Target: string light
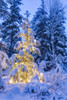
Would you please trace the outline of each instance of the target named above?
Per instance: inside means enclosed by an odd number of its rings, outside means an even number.
[[[29,27],[28,21],[26,26],[25,22],[24,24],[24,28],[23,26],[24,33],[20,33],[19,37],[22,36],[24,36],[25,40],[25,41],[21,43],[22,42],[17,42],[20,44],[16,46],[18,47],[15,47],[15,49],[19,50],[17,51],[21,50],[22,47],[23,49],[24,54],[22,55],[16,54],[15,59],[15,61],[12,67],[11,72],[12,73],[16,68],[17,70],[16,69],[17,72],[13,75],[11,75],[11,79],[9,81],[10,85],[11,83],[15,84],[19,82],[25,83],[26,84],[30,82],[33,76],[37,75],[36,74],[36,72],[41,82],[43,79],[43,73],[39,73],[37,69],[38,68],[34,68],[35,65],[33,56],[29,53],[31,52],[34,53],[36,51],[37,54],[39,52],[40,55],[40,53],[37,48],[35,47],[36,45],[35,46],[36,40],[33,40],[34,38],[32,31]],[[32,42],[33,41],[35,42]]]

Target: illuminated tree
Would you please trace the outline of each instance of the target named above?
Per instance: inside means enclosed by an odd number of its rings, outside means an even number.
[[[19,83],[17,82],[27,83],[31,81],[32,77],[38,75],[38,79],[39,77],[40,81],[44,81],[43,78],[43,72],[42,74],[39,70],[38,72],[37,64],[35,62],[34,64],[34,59],[32,55],[32,53],[36,53],[40,55],[40,52],[38,48],[35,47],[40,45],[39,42],[34,39],[33,31],[30,29],[28,21],[25,19],[25,21],[22,26],[23,30],[23,33],[18,34],[17,36],[22,37],[23,37],[23,41],[22,42],[20,41],[17,42],[15,46],[15,48],[18,52],[19,50],[19,54],[15,54],[12,56],[12,60],[10,57],[11,68],[12,66],[11,71],[11,76],[10,74],[11,78],[9,82],[10,83]]]

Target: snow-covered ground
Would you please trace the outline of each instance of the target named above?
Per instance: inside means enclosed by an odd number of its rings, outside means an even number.
[[[0,100],[67,100],[67,73],[63,73],[63,72],[60,65],[57,63],[56,62],[57,67],[49,71],[48,71],[43,72],[43,70],[42,71],[43,67],[47,67],[46,66],[44,61],[42,61],[38,68],[42,68],[39,70],[45,75],[43,75],[45,80],[45,82],[40,83],[39,79],[37,75],[36,76],[32,78],[31,82],[27,84],[20,84],[22,83],[14,84],[9,84],[9,80],[10,78],[6,73],[8,73],[8,69],[7,72],[3,72],[6,74],[2,74],[7,76],[4,76],[0,75],[1,76],[0,78],[0,85],[1,86],[5,86],[4,87],[2,91],[1,87],[0,88]],[[3,80],[4,82],[6,84],[3,84]],[[4,58],[6,59],[7,57]],[[3,60],[5,61],[7,60]],[[5,63],[4,65],[6,65]],[[2,80],[1,78],[2,77]]]
[[[55,69],[56,70],[52,69],[51,71],[45,72],[45,75],[46,79],[44,83],[40,83],[39,80],[35,79],[29,83],[27,84],[12,84],[8,85],[7,83],[6,88],[3,92],[3,90],[0,90],[0,100],[67,100],[67,74],[63,74],[61,71],[61,69],[57,69],[59,68]]]
[[[38,83],[34,84],[36,83],[30,83],[25,86],[27,87],[24,87],[21,91],[21,88],[15,85],[14,87],[12,86],[13,87],[8,90],[3,92],[1,90],[0,93],[0,100],[67,100],[67,78],[66,78],[62,80],[58,83],[55,83],[53,86],[45,84],[46,83],[40,83],[42,84]]]

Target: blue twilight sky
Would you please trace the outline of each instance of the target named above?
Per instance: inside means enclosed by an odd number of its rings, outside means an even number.
[[[28,10],[31,14],[29,19],[31,20],[33,17],[33,16],[37,10],[38,7],[40,7],[41,1],[42,0],[22,0],[22,1],[24,5],[21,6],[21,11],[22,9],[21,14],[24,15],[25,11]],[[66,18],[67,16],[67,0],[60,0],[63,4],[65,6]],[[67,18],[66,20],[66,25],[67,27]],[[45,3],[46,1],[49,2],[49,0],[45,0]],[[47,7],[48,9],[48,4],[46,3]],[[66,32],[67,32],[67,28],[66,27]]]
[[[30,21],[37,10],[38,7],[40,6],[41,0],[22,0],[24,5],[21,6],[21,10],[22,9],[21,13],[24,14],[27,9],[31,14],[30,17]]]

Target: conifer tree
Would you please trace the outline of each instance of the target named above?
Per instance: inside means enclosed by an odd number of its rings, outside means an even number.
[[[33,32],[30,28],[29,25],[28,21],[26,20],[22,26],[23,30],[23,33],[18,34],[17,36],[22,37],[20,36],[24,36],[24,41],[20,42],[19,40],[15,46],[15,49],[19,51],[19,54],[15,54],[14,56],[14,60],[12,55],[12,60],[10,61],[12,66],[11,73],[11,78],[9,82],[10,83],[19,83],[17,82],[27,83],[31,81],[32,77],[38,75],[38,76],[40,80],[41,81],[45,81],[43,79],[43,75],[40,71],[39,73],[38,70],[36,63],[34,63],[34,59],[32,55],[30,54],[32,53],[36,53],[40,54],[40,53],[39,49],[34,46],[38,45],[38,42],[34,39]],[[13,59],[13,63],[12,61]]]
[[[51,49],[50,47],[51,53],[53,57],[52,56],[53,62],[57,63],[56,62],[56,59],[59,57],[59,60],[61,60],[62,57],[65,58],[63,57],[65,56],[67,51],[66,51],[65,47],[66,49],[66,41],[65,28],[64,23],[65,25],[65,18],[64,14],[65,16],[64,8],[61,2],[59,1],[61,0],[52,0],[52,2],[50,2],[50,17],[49,15],[50,19],[49,17],[50,22],[49,26],[50,40],[50,45]],[[60,57],[58,56],[63,56],[61,57]]]
[[[2,26],[2,30],[1,31],[3,34],[3,42],[4,40],[7,44],[9,48],[9,54],[8,52],[9,57],[15,52],[14,47],[15,43],[17,42],[17,38],[14,37],[16,33],[17,34],[20,30],[19,27],[20,23],[21,25],[22,17],[19,12],[20,10],[19,5],[21,4],[21,0],[8,0],[6,1],[10,4],[10,8],[8,9],[10,9],[10,13],[5,20],[4,22],[3,20]]]
[[[36,56],[35,61],[37,60],[38,63],[39,62],[44,59],[45,59],[48,51],[49,51],[49,48],[48,39],[49,41],[48,36],[49,38],[48,33],[48,26],[47,28],[48,24],[48,19],[46,10],[44,2],[44,0],[41,0],[41,6],[42,7],[38,8],[38,10],[34,16],[32,22],[32,27],[35,32],[35,36],[36,40],[38,40],[39,41],[41,45],[40,44],[39,48],[41,52],[41,56]],[[40,61],[38,61],[38,60],[39,60]]]
[[[4,17],[5,19],[8,13],[9,15],[8,11],[8,7],[7,4],[4,0],[0,0],[0,19],[2,20],[3,19],[4,21]],[[2,25],[2,21],[0,21],[0,50],[4,48],[5,46],[5,42],[4,44],[2,40],[1,42],[2,38],[2,31],[1,33]]]
[[[41,8],[39,8],[35,15],[35,14],[32,22],[32,27],[36,34],[35,36],[37,40],[40,40],[41,46],[38,47],[40,48],[41,51],[41,57],[38,56],[38,58],[40,58],[40,60],[45,60],[46,61],[46,67],[47,67],[47,70],[50,70],[51,68],[56,67],[56,62],[59,62],[59,61],[64,62],[66,66],[66,60],[65,60],[65,63],[64,60],[61,61],[61,58],[66,59],[66,54],[67,54],[67,51],[66,51],[67,45],[66,45],[66,39],[67,38],[65,34],[65,26],[64,25],[65,24],[65,16],[64,15],[65,15],[64,8],[62,4],[59,0],[50,0],[49,6],[50,5],[50,10],[49,11],[51,11],[49,12],[49,16],[48,16],[49,18],[47,18],[47,16],[44,16],[48,14],[44,13],[45,10],[44,9],[45,6],[44,6],[44,0],[42,0]],[[43,19],[46,18],[46,20]],[[58,61],[59,58],[59,61]],[[62,57],[61,57],[62,56]],[[65,56],[65,57],[64,56]],[[63,65],[63,64],[62,64]]]

